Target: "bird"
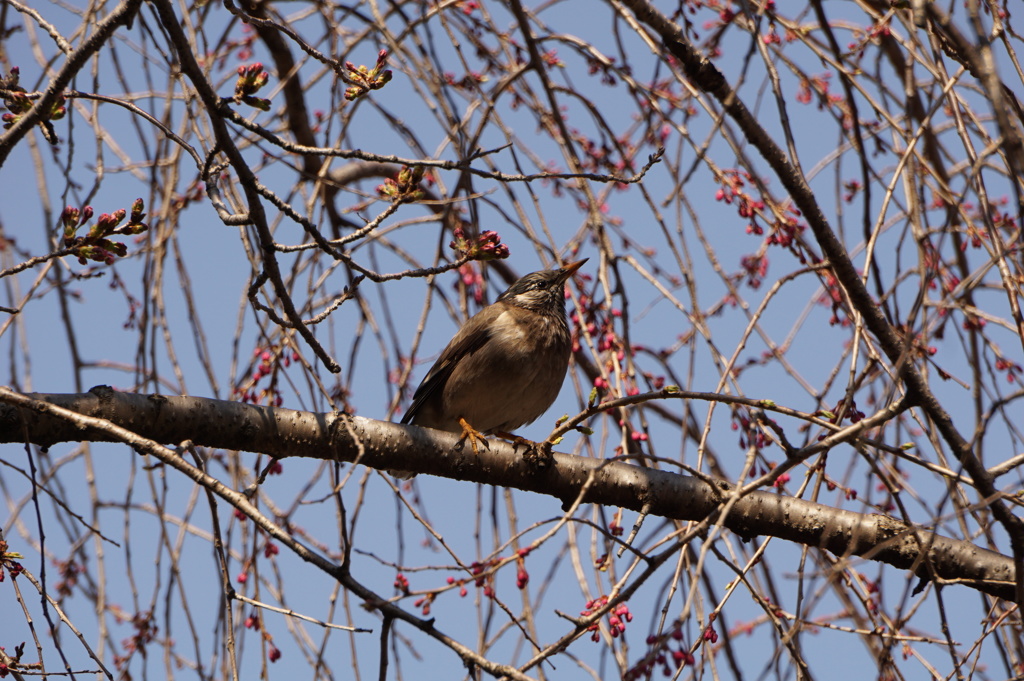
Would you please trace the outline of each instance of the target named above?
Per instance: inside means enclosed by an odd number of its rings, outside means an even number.
[[[533,272],[517,280],[492,303],[466,321],[441,353],[419,385],[400,423],[462,434],[461,445],[468,439],[475,453],[478,441],[487,447],[483,434],[493,434],[525,444],[536,444],[510,434],[513,430],[534,421],[547,411],[558,395],[565,377],[572,348],[572,335],[566,319],[564,283],[588,260],[583,259],[558,268]],[[388,471],[395,477],[409,479],[415,474],[405,471]]]

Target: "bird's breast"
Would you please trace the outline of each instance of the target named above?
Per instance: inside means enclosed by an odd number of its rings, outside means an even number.
[[[478,350],[461,360],[444,387],[444,411],[450,415],[459,414],[480,431],[510,431],[535,420],[545,412],[558,395],[565,376],[571,349],[571,337],[564,319],[512,308],[502,312],[492,323],[489,340]]]

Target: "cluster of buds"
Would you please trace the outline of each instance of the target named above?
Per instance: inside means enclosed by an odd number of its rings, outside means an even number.
[[[64,248],[69,250],[78,257],[80,264],[86,264],[88,260],[112,264],[116,257],[123,257],[127,255],[127,248],[123,242],[112,241],[109,237],[116,235],[135,235],[147,231],[148,225],[142,221],[145,217],[143,200],[139,197],[133,204],[130,216],[125,209],[119,209],[112,214],[105,213],[100,215],[85,236],[77,236],[78,227],[92,218],[94,209],[90,206],[81,209],[71,206],[66,207],[61,215]],[[120,226],[127,216],[128,224]]]
[[[994,366],[997,371],[1006,371],[1006,382],[1016,382],[1018,375],[1021,374],[1021,365],[1004,358],[998,357],[997,358]]]
[[[244,628],[252,630],[258,630],[260,627],[260,620],[258,612],[254,609],[247,617],[244,622]]]
[[[410,589],[408,580],[403,573],[397,573],[393,586],[403,594],[405,595],[409,595]]]
[[[419,187],[424,177],[425,167],[415,167],[403,166],[396,178],[386,178],[383,184],[377,186],[377,192],[382,197],[394,201],[405,203],[421,200],[425,196],[425,192]]]
[[[474,585],[482,590],[483,595],[488,598],[494,598],[495,594],[494,583],[494,568],[500,565],[500,559],[492,559],[484,562],[474,561],[469,568],[474,578]]]
[[[974,331],[981,330],[987,323],[985,319],[979,316],[973,314],[967,313],[962,324],[962,328],[966,331]]]
[[[265,348],[257,347],[253,352],[254,368],[248,382],[234,388],[232,393],[244,403],[259,404],[263,403],[278,406],[283,405],[283,397],[277,387],[277,374],[283,368],[289,367],[292,362],[298,362],[300,357],[297,351],[289,351],[284,347],[277,345],[272,345]],[[262,389],[258,387],[260,382],[269,377],[268,385]]]
[[[624,528],[622,524],[622,520],[623,512],[621,508],[619,508],[616,513],[613,519],[609,524],[608,529],[612,536],[617,537],[623,536]]]
[[[660,668],[662,675],[666,677],[671,676],[683,666],[693,666],[695,662],[694,657],[682,643],[683,635],[680,628],[676,627],[670,634],[661,636],[655,635],[648,636],[646,643],[651,646],[651,650],[635,665],[626,672],[623,678],[627,681],[635,681],[652,678],[656,669]]]
[[[257,347],[253,354],[258,363],[252,375],[252,379],[254,383],[259,382],[263,378],[272,374],[279,366],[285,368],[289,367],[292,361],[299,361],[300,357],[297,351],[292,351],[290,354],[280,346],[276,345],[272,345],[265,349]]]
[[[525,559],[531,551],[531,547],[526,547],[518,550],[516,555],[517,571],[517,588],[521,590],[525,589],[529,581],[529,574],[526,568]]]
[[[843,420],[849,420],[850,424],[855,424],[865,418],[865,414],[857,408],[856,402],[850,398],[844,409],[844,400],[842,397],[833,410],[818,409],[814,415],[827,420],[836,425],[841,425]],[[838,415],[842,413],[842,418]]]
[[[386,69],[388,52],[382,49],[378,54],[376,64],[372,70],[363,65],[357,66],[348,61],[344,65],[347,72],[342,76],[350,86],[345,91],[344,96],[349,102],[365,95],[370,91],[380,89],[392,79],[392,70]]]
[[[482,561],[474,561],[470,566],[471,578],[458,578],[450,576],[446,579],[449,587],[459,586],[459,597],[466,597],[468,593],[466,586],[471,581],[476,588],[480,589],[485,597],[492,598],[496,597],[495,584],[495,576],[496,570],[514,561],[517,567],[516,576],[516,587],[521,590],[527,587],[530,577],[526,568],[525,559],[533,551],[532,547],[525,547],[517,550],[514,556],[508,557],[497,557]]]
[[[482,304],[484,299],[484,279],[481,271],[481,267],[472,263],[467,263],[459,267],[459,282],[453,286],[457,289],[459,285],[464,286],[471,295],[477,304]]]
[[[13,67],[6,78],[0,78],[0,87],[4,92],[4,103],[9,112],[0,116],[4,129],[11,129],[33,106],[32,98],[23,87],[19,86],[20,72],[19,67]],[[66,100],[63,95],[58,95],[50,110],[41,115],[40,122],[48,141],[55,145],[57,139],[50,122],[63,118],[67,113]]]
[[[753,184],[753,177],[745,171],[735,170],[724,170],[718,180],[724,186],[716,191],[715,200],[729,204],[735,203],[740,217],[751,221],[746,230],[748,234],[759,235],[763,233],[763,228],[757,224],[759,213],[765,210],[765,203],[761,200],[754,197],[744,189],[747,183]]]
[[[267,643],[267,657],[269,661],[273,663],[281,659],[282,655],[281,651],[274,645],[272,634],[264,628],[264,624],[257,609],[253,609],[249,615],[245,618],[244,623],[245,628],[259,633],[263,641]],[[246,580],[240,580],[242,583]]]
[[[413,606],[421,609],[421,614],[425,617],[430,615],[432,604],[436,597],[436,592],[430,592],[415,600]]]
[[[263,623],[258,612],[254,609],[251,613],[244,621],[245,628],[251,630],[260,632],[262,639],[268,644],[267,651],[267,657],[270,662],[277,662],[283,655],[273,642],[273,636],[263,627]]]
[[[703,640],[712,644],[717,644],[719,636],[713,624],[716,614],[715,612],[711,613],[710,621],[702,635]]]
[[[264,69],[262,63],[257,62],[246,66],[238,66],[238,77],[235,84],[234,101],[246,104],[262,111],[270,111],[270,100],[253,96],[266,85],[269,79],[269,75]]]
[[[608,623],[611,636],[617,638],[626,631],[626,623],[632,621],[632,616],[626,603],[621,603],[612,609],[608,614]],[[587,602],[585,610],[581,611],[582,617],[587,617],[605,606],[608,601],[608,596],[603,596]],[[592,632],[591,640],[596,642],[600,640],[599,624],[596,620],[586,630]]]
[[[469,566],[470,576],[457,578],[453,576],[447,576],[447,586],[418,594],[418,598],[413,602],[413,606],[420,609],[423,616],[429,616],[433,604],[443,592],[457,587],[459,596],[465,598],[468,594],[467,585],[471,584],[477,588],[485,598],[496,599],[496,590],[495,575],[497,570],[514,561],[517,567],[516,578],[517,589],[524,590],[529,582],[529,574],[526,569],[525,560],[532,550],[531,546],[519,549],[513,557],[496,557],[481,561],[475,561]],[[405,596],[411,595],[409,581],[403,573],[398,573],[393,584],[394,588]]]
[[[16,561],[24,557],[19,553],[8,551],[8,545],[6,541],[0,539],[0,583],[5,579],[5,575],[8,571],[12,578],[16,577],[24,571],[23,565]]]
[[[451,576],[447,577],[447,583],[451,586],[457,585],[460,587],[459,594],[460,597],[467,597],[468,591],[465,586],[466,581],[462,579],[457,579]]]
[[[770,198],[752,193],[747,187],[758,187],[755,179],[748,171],[725,168],[717,179],[722,186],[715,192],[715,200],[735,207],[739,217],[747,221],[745,232],[750,235],[764,236],[766,225],[770,230],[764,241],[766,246],[778,246],[789,249],[801,264],[820,262],[818,257],[808,251],[800,237],[807,227],[800,219],[801,212],[791,205],[780,205]],[[746,256],[740,262],[746,276],[747,285],[754,289],[760,288],[767,270],[768,262],[762,251],[756,255]],[[847,184],[847,192],[856,192],[859,185]]]
[[[890,34],[890,18],[887,17],[864,30],[856,29],[852,32],[855,40],[848,43],[848,49],[850,53],[856,53],[859,59],[863,54],[866,46],[870,43],[877,43],[880,37],[888,37]]]
[[[468,257],[474,260],[490,260],[507,258],[510,253],[508,246],[502,243],[499,234],[492,230],[485,231],[475,238],[467,236],[464,229],[460,226],[453,230],[454,240],[448,245],[462,257]]]
[[[825,292],[819,297],[817,302],[822,305],[830,305],[833,313],[829,321],[830,326],[840,325],[844,327],[849,326],[850,320],[844,309],[844,301],[842,288],[839,283],[834,273],[830,270],[826,270],[821,274],[821,279]]]
[[[767,256],[763,254],[754,254],[741,257],[740,263],[746,277],[747,285],[756,290],[760,287],[767,273],[769,261]]]

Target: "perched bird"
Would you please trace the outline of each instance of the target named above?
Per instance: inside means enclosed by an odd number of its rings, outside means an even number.
[[[413,402],[400,422],[462,434],[463,442],[468,439],[476,453],[478,441],[485,444],[482,433],[509,437],[512,430],[532,422],[542,415],[558,396],[566,373],[571,352],[571,334],[566,320],[564,283],[585,263],[586,258],[557,269],[534,272],[516,281],[491,304],[477,313],[464,324],[442,352],[414,393]],[[412,477],[411,472],[391,471],[397,477]]]

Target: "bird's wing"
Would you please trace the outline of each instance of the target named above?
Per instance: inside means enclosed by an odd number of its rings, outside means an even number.
[[[446,382],[461,359],[476,352],[491,339],[490,323],[501,311],[489,306],[470,319],[457,333],[442,352],[416,390],[414,394],[412,403],[401,420],[402,425],[410,423],[427,400],[443,389]]]

